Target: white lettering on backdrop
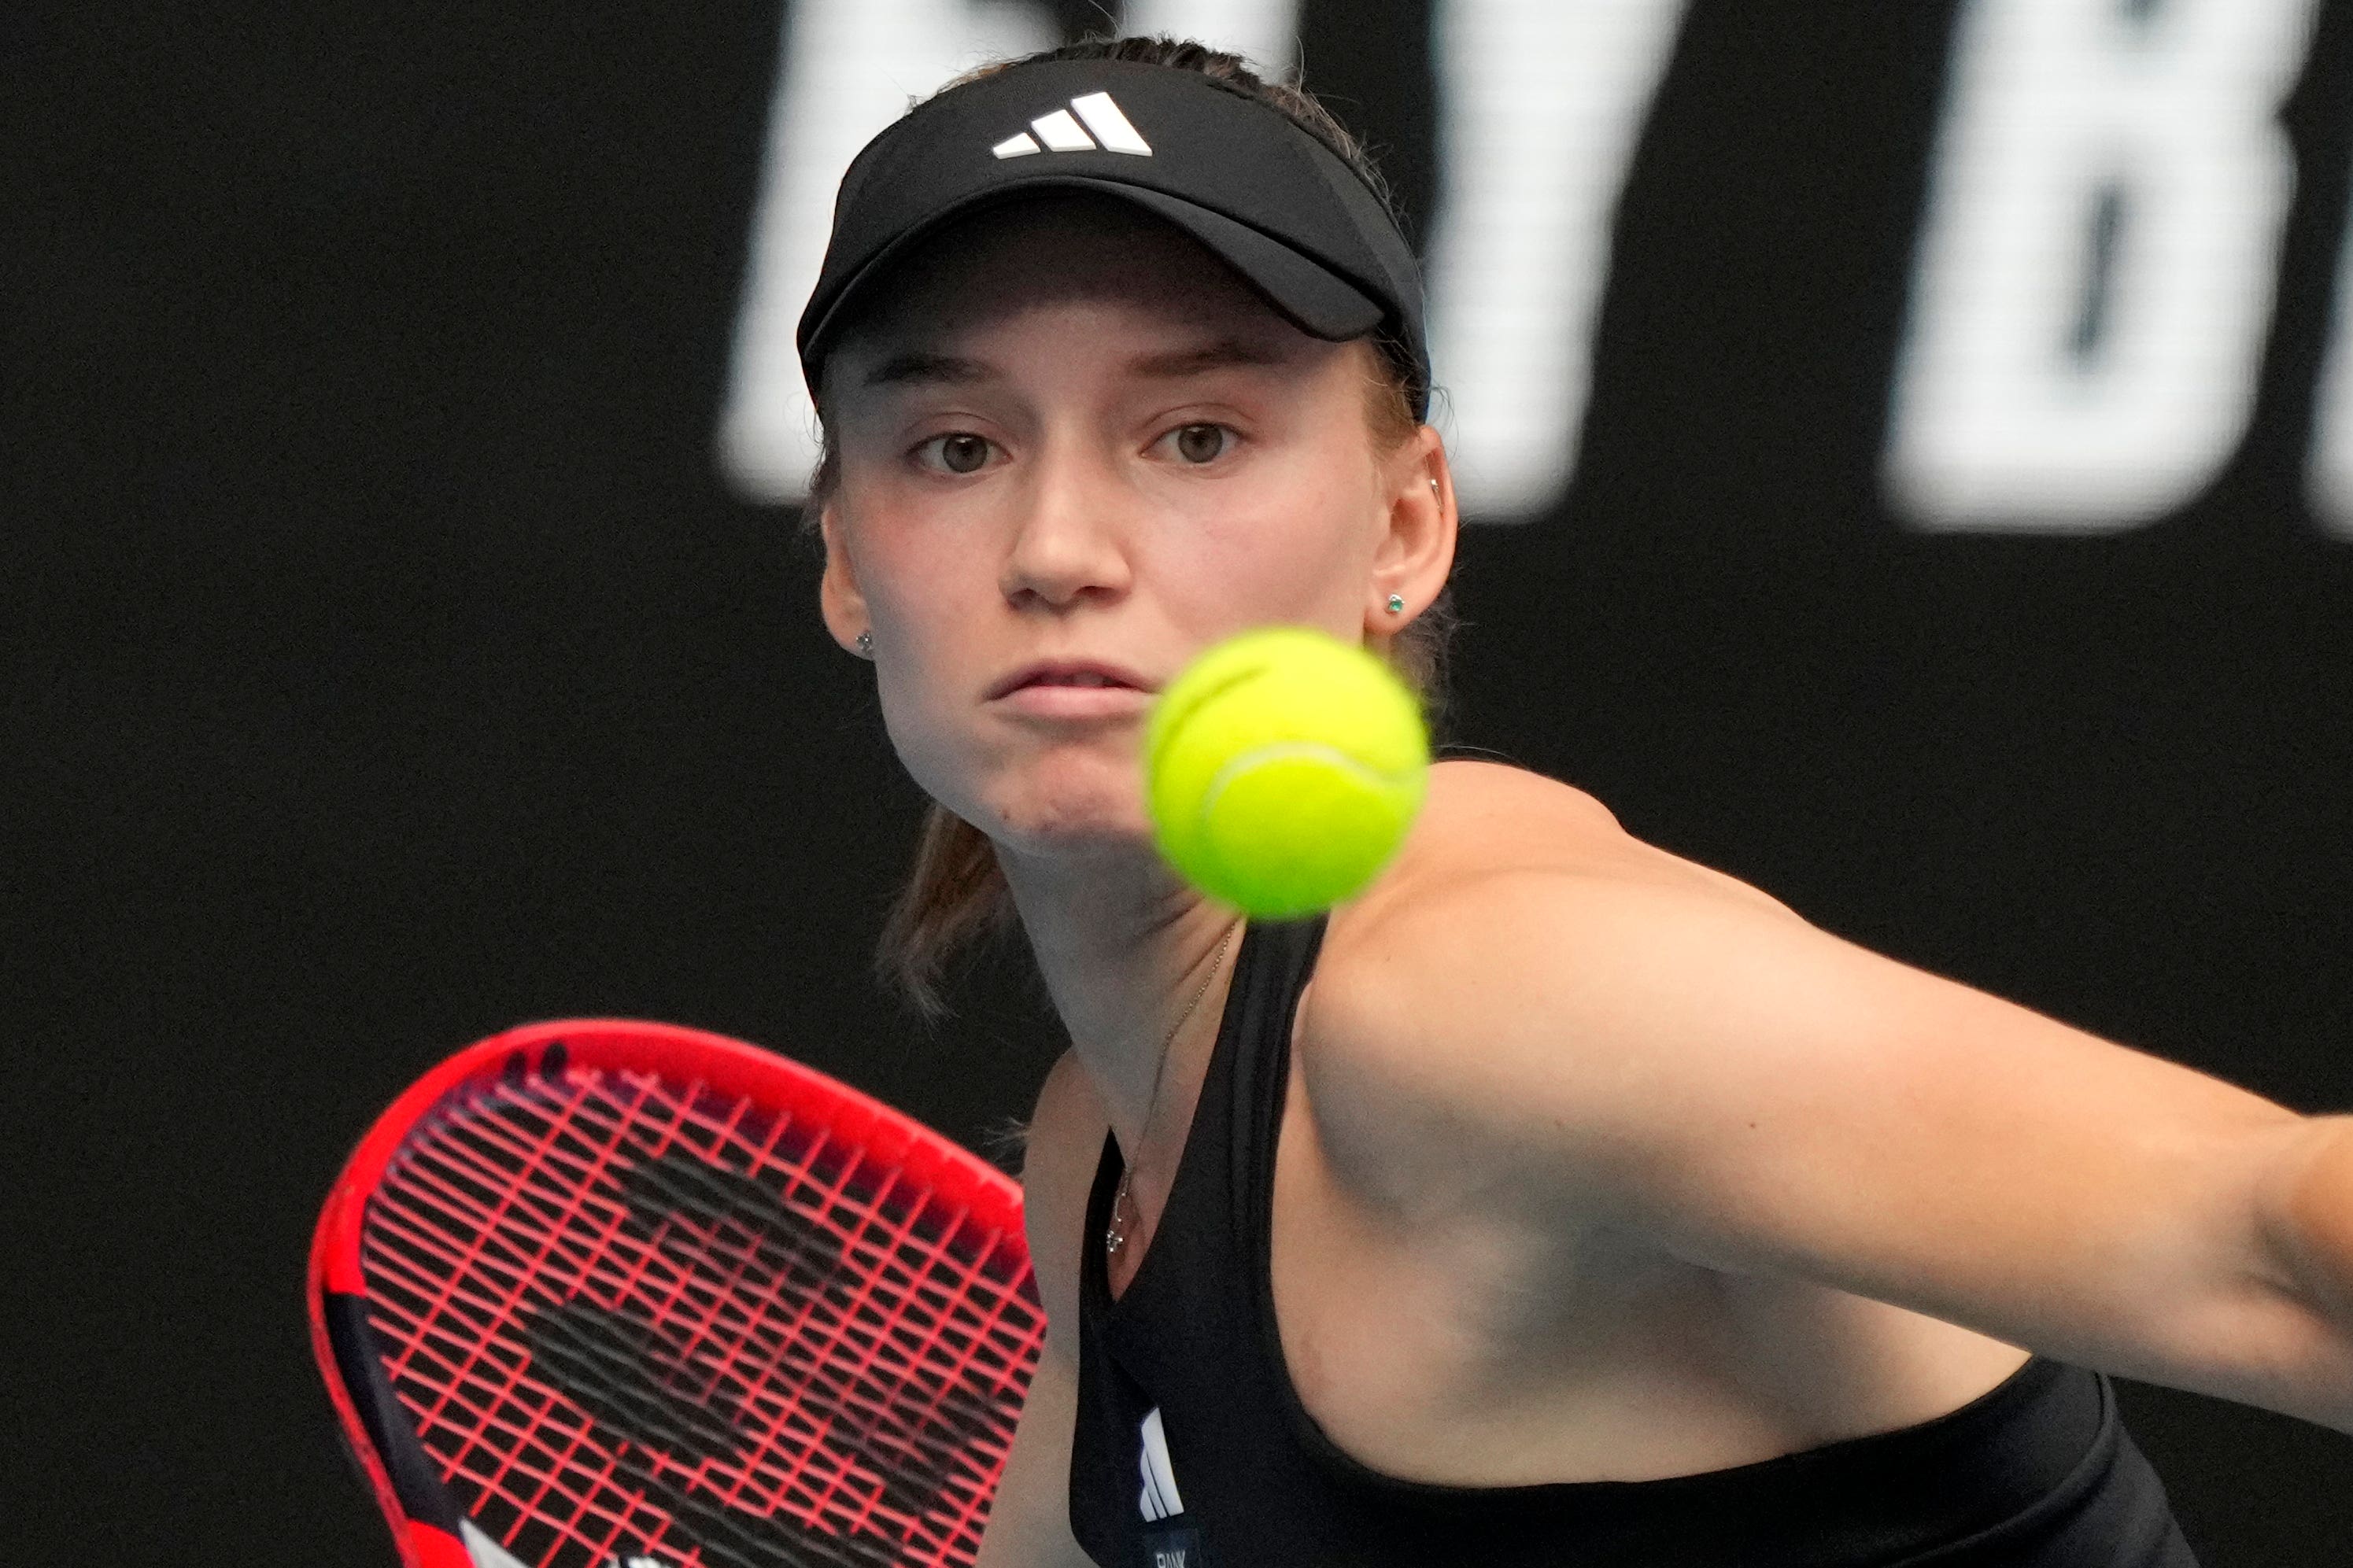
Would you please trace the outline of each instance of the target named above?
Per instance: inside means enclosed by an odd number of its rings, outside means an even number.
[[[1930,531],[2121,531],[2165,514],[2208,484],[2244,434],[2269,320],[2293,165],[2276,115],[2307,47],[2316,0],[1966,0],[1956,20],[1950,80],[1920,239],[1905,348],[1895,370],[1883,480],[1896,515]],[[1441,412],[1468,515],[1480,521],[1520,521],[1551,513],[1573,474],[1617,203],[1688,0],[1431,0],[1440,195],[1430,229],[1430,318]],[[719,448],[730,478],[755,500],[799,500],[818,450],[791,335],[820,261],[839,177],[858,147],[918,98],[981,59],[1047,46],[1053,28],[1029,0],[793,0]],[[2326,526],[2353,535],[2353,242],[2348,242],[2337,320],[2319,393],[2308,492]],[[1300,0],[1129,0],[1128,28],[1202,36],[1281,72],[1293,57]]]
[[[1590,384],[1593,331],[1609,271],[1611,227],[1637,139],[1674,46],[1686,0],[1588,0],[1581,4],[1531,4],[1526,0],[1446,0],[1434,21],[1441,177],[1429,253],[1430,326],[1435,378],[1451,403],[1450,452],[1464,511],[1482,521],[1524,521],[1552,511],[1572,473]]]
[[[2275,119],[2307,46],[2316,0],[1978,0],[1958,21],[1945,117],[1919,253],[1906,351],[1896,373],[1884,479],[1896,510],[1925,529],[2089,532],[2127,529],[2175,509],[2212,479],[2244,434],[2272,307],[2279,236],[2295,180],[2291,152]]]
[[[2323,530],[2353,541],[2353,342],[2348,339],[2353,332],[2353,229],[2341,240],[2334,298],[2334,317],[2326,357],[2317,384],[2306,485],[2306,500]]]

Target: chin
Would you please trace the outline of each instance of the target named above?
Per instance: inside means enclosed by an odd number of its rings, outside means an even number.
[[[1152,829],[1144,810],[1140,781],[1133,763],[1117,767],[1095,766],[1037,768],[1001,781],[975,804],[982,815],[969,819],[1011,852],[1045,858],[1120,857],[1151,851]]]
[[[999,816],[983,829],[1011,852],[1040,858],[1123,857],[1150,850],[1152,836],[1149,825],[1136,810],[1092,809],[1074,804],[1046,806],[1031,803]]]

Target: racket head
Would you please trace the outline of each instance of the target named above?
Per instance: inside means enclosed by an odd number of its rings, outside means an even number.
[[[406,1090],[363,1137],[324,1203],[311,1253],[307,1292],[313,1352],[347,1437],[412,1568],[749,1568],[749,1564],[970,1564],[1042,1342],[1044,1321],[1024,1244],[1018,1184],[938,1132],[820,1072],[736,1040],[673,1025],[577,1018],[524,1026],[463,1049]]]

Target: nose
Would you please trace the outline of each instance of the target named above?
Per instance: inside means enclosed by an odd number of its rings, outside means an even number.
[[[1037,603],[1059,609],[1093,598],[1110,603],[1125,595],[1132,582],[1126,509],[1130,503],[1110,466],[1073,442],[1048,440],[1032,461],[1028,484],[1018,489],[1015,505],[1021,507],[1001,569],[1001,585],[1008,601],[1018,607]]]

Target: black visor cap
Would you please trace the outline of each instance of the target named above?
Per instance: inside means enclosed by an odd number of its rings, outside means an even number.
[[[1416,415],[1426,414],[1429,379],[1419,266],[1379,198],[1335,153],[1278,110],[1197,72],[1136,62],[1063,60],[1014,67],[940,94],[884,130],[859,154],[842,181],[826,260],[797,331],[797,348],[813,395],[821,360],[862,289],[944,225],[1032,192],[1086,190],[1125,200],[1169,222],[1227,262],[1282,314],[1307,334],[1335,342],[1376,334],[1409,372]]]

